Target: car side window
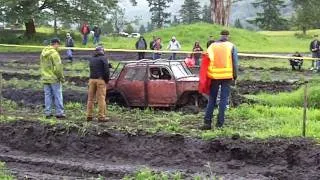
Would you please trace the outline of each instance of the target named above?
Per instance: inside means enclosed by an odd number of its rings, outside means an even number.
[[[125,75],[124,79],[129,80],[139,80],[143,81],[145,77],[146,73],[146,68],[142,67],[136,67],[132,68],[128,68],[128,69]]]
[[[171,80],[172,78],[172,77],[168,69],[163,67],[151,67],[149,70],[150,74],[149,79],[152,80]]]

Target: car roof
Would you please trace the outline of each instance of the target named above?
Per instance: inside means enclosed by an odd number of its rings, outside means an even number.
[[[126,63],[126,66],[133,67],[137,66],[141,66],[152,65],[152,66],[157,65],[163,65],[167,66],[174,65],[179,65],[184,61],[171,61],[163,59],[159,59],[161,60],[151,60],[147,61],[149,60],[141,61],[134,61]]]

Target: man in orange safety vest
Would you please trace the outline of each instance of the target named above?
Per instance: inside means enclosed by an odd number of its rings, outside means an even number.
[[[211,127],[214,109],[216,105],[219,88],[221,88],[220,100],[219,105],[219,110],[216,127],[218,128],[222,128],[224,124],[225,116],[225,112],[230,92],[230,86],[233,80],[237,80],[238,68],[238,59],[237,50],[234,44],[228,41],[229,39],[229,31],[223,30],[221,33],[221,40],[217,41],[210,45],[207,51],[210,60],[209,65],[207,69],[207,77],[211,79],[211,84],[208,104],[207,107],[204,119],[204,125],[200,128],[203,130],[209,130],[213,127]]]

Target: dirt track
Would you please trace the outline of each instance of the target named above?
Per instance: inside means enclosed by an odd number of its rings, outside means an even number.
[[[125,175],[146,166],[158,171],[182,171],[185,176],[189,177],[198,173],[210,174],[210,170],[217,175],[229,179],[316,179],[320,179],[320,147],[315,145],[312,141],[301,139],[282,139],[262,140],[218,139],[207,141],[185,137],[178,135],[166,135],[160,134],[152,135],[141,132],[136,134],[121,133],[98,126],[87,130],[85,134],[79,135],[82,130],[75,127],[66,128],[60,125],[54,127],[30,121],[20,121],[0,125],[0,160],[7,162],[8,167],[20,178],[26,175],[34,179],[58,179],[64,177],[68,179],[95,177],[99,174],[108,177],[107,179],[119,179]],[[205,166],[210,164],[210,168]]]

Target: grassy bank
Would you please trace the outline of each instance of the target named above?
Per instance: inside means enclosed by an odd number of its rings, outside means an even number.
[[[7,168],[6,169],[5,164],[4,162],[0,162],[0,179],[3,180],[11,180],[15,179],[9,172]]]
[[[269,52],[279,52],[277,53],[301,51],[302,52],[309,52],[308,46],[312,38],[312,34],[317,34],[318,30],[310,31],[307,36],[297,35],[297,32],[284,31],[266,32],[268,31],[261,32],[257,32],[233,28],[227,28],[231,34],[231,41],[235,43],[241,52],[259,52],[264,53]],[[219,34],[223,27],[216,25],[201,23],[190,25],[180,25],[175,27],[171,27],[163,29],[159,29],[144,35],[147,41],[150,42],[153,35],[161,37],[163,41],[164,49],[167,47],[168,43],[172,36],[176,36],[180,42],[183,50],[191,50],[195,41],[200,41],[202,46],[205,48],[208,38],[211,34],[215,39],[219,39]],[[17,44],[40,45],[46,40],[48,40],[55,36],[51,29],[47,28],[38,28],[36,36],[30,39],[23,37],[23,31],[0,32],[5,35],[0,38],[0,43]],[[136,38],[113,37],[104,36],[100,39],[106,48],[135,49]],[[40,51],[39,49],[23,48],[8,48],[0,47],[0,52],[4,52],[25,51],[25,52]],[[76,42],[76,47],[84,47],[81,43],[81,38],[80,33],[71,31],[72,34]],[[65,30],[60,30],[57,36],[62,39],[67,31]],[[88,45],[85,47],[94,47],[92,37],[90,37]]]

